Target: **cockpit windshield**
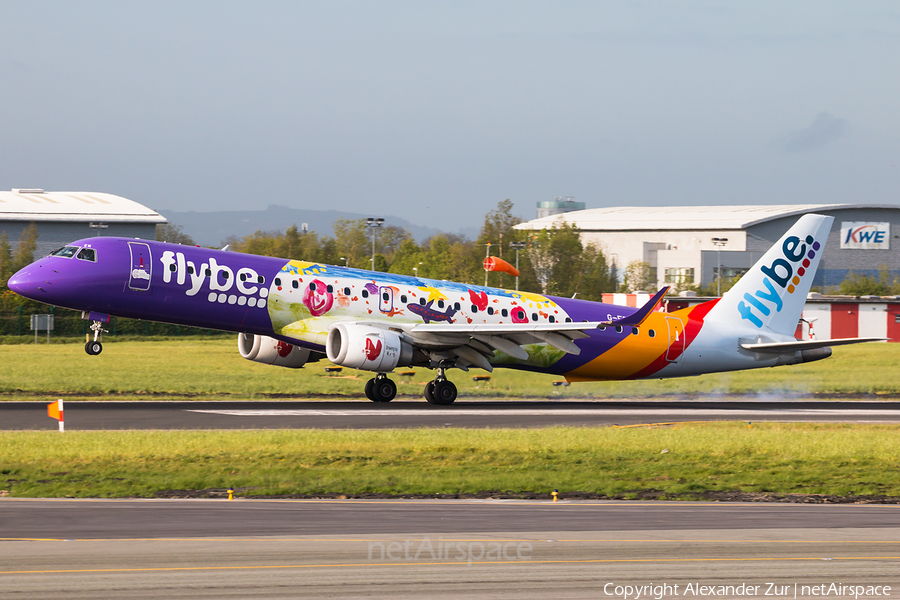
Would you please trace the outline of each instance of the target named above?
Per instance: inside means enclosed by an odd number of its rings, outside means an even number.
[[[66,258],[71,258],[77,253],[80,248],[76,246],[66,246],[52,252],[51,253],[52,256],[58,256]]]

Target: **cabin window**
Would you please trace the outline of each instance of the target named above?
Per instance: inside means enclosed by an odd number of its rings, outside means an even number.
[[[239,275],[239,279],[242,281],[246,281],[247,277],[248,276],[244,273],[240,273]]]
[[[476,305],[472,304],[471,306],[471,310],[473,313],[477,313],[478,312],[478,308]]]
[[[401,303],[407,303],[408,299],[406,295],[401,295]]]
[[[549,315],[549,321],[550,323],[554,323],[555,321],[555,317],[551,315],[550,317]]]
[[[74,246],[66,246],[52,252],[51,255],[58,256],[66,258],[70,258],[74,256],[78,251],[80,247]]]
[[[440,308],[444,308],[445,306],[445,304],[443,300],[438,300],[438,307]]]
[[[276,277],[274,281],[275,285],[280,287],[282,284],[281,279]],[[191,272],[191,268],[189,266],[189,272]]]
[[[205,273],[206,277],[211,277],[212,274],[211,269],[207,268],[206,270],[205,268]]]
[[[190,274],[194,274],[195,271],[193,265],[188,265],[187,270],[188,273]]]
[[[316,284],[315,282],[311,282],[309,285],[309,289],[313,291],[316,291]]]
[[[389,302],[390,298],[390,296],[387,292],[383,292],[382,295],[382,300],[385,302]]]
[[[538,320],[538,316],[537,313],[532,313],[531,318],[531,320],[536,322]]]
[[[495,311],[494,311],[493,307],[488,307],[487,311],[489,315],[493,315]]]
[[[426,304],[426,301],[424,297],[420,297],[419,300],[419,304],[423,306]]]
[[[169,270],[172,272],[175,272],[177,268],[175,263],[171,263],[169,266]],[[82,258],[80,253],[78,257],[78,258]]]
[[[363,298],[368,298],[369,294],[369,292],[365,289],[363,289],[361,293]]]
[[[656,334],[654,329],[653,331],[652,329],[648,331],[648,333],[649,337],[654,338]]]
[[[351,293],[351,291],[349,287],[345,287],[344,290],[344,295],[345,295],[349,296]]]
[[[457,311],[459,311],[461,307],[460,303],[458,302],[457,301],[454,305],[454,309]]]
[[[294,289],[298,289],[299,287],[299,282],[296,280],[292,280],[292,286]]]
[[[333,286],[330,284],[326,286],[326,289],[328,293],[333,293]]]
[[[257,280],[259,284],[263,284],[265,283],[265,279],[262,275],[258,276]]]
[[[572,321],[573,320],[569,317],[566,317],[565,320],[566,323],[571,323]]]
[[[504,307],[501,311],[502,318],[503,317],[508,317],[508,310],[505,308]]]
[[[634,335],[638,335],[639,333],[639,329],[636,327],[632,327],[632,334]]]
[[[621,326],[616,326],[615,329],[616,333],[622,333],[623,331],[623,327]]]

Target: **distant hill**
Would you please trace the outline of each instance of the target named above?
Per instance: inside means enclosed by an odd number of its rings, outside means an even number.
[[[291,225],[296,224],[299,228],[303,223],[307,223],[310,231],[329,236],[333,235],[333,223],[339,219],[356,219],[382,215],[360,214],[329,210],[295,209],[271,204],[266,210],[238,211],[218,211],[204,212],[157,209],[171,224],[178,225],[199,244],[209,246],[221,245],[227,238],[234,236],[239,238],[261,230],[282,232]],[[409,231],[417,241],[421,242],[431,236],[442,232],[439,229],[417,225],[398,217],[384,215],[386,224],[400,226]],[[472,226],[452,233],[460,233],[472,238],[476,237],[481,229]]]

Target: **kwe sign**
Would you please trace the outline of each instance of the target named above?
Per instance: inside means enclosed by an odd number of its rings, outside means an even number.
[[[880,223],[866,222],[842,222],[841,227],[841,249],[877,249],[888,250],[890,237],[890,224],[885,222]]]

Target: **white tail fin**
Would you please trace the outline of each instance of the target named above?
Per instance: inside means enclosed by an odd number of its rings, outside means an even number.
[[[740,323],[758,329],[786,335],[793,335],[802,312],[833,221],[833,217],[813,214],[807,214],[800,218],[784,235],[723,297],[707,316],[707,319]]]

